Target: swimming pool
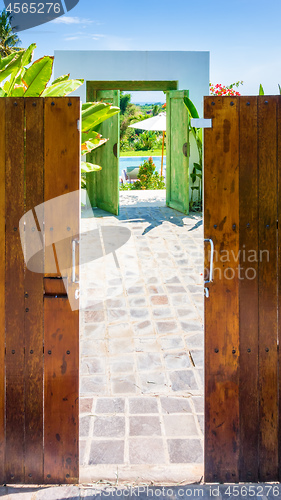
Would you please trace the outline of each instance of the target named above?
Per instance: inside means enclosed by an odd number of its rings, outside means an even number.
[[[119,174],[121,177],[123,169],[127,169],[127,167],[139,167],[143,162],[149,158],[149,156],[134,156],[130,157],[120,157],[119,160]],[[161,156],[154,156],[156,157],[152,157],[157,170],[160,174],[161,166]],[[166,156],[164,156],[163,162],[164,168],[166,165]]]

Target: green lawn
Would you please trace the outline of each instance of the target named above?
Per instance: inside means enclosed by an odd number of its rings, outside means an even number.
[[[151,150],[147,151],[132,151],[120,152],[120,157],[135,156],[162,156],[162,150],[161,149],[152,151]],[[164,150],[164,155],[166,155],[166,150]]]

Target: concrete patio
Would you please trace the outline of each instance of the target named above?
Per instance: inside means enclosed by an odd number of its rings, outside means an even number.
[[[154,482],[163,484],[199,481],[203,475],[203,238],[201,215],[186,216],[166,207],[139,203],[132,204],[124,198],[118,218],[100,210],[86,210],[82,212],[81,265],[80,422],[80,482],[113,481],[128,481],[137,484]],[[93,233],[103,235],[104,227],[115,236],[121,228],[127,228],[130,232],[126,243],[109,253],[105,249],[102,256],[93,254]]]

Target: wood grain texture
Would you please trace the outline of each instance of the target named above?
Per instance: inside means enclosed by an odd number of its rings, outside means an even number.
[[[281,351],[280,347],[281,339],[281,321],[280,319],[281,303],[281,237],[280,231],[281,225],[281,96],[278,96],[277,101],[277,158],[278,180],[277,188],[278,188],[277,198],[278,200],[278,214],[277,218],[278,222],[278,316],[278,338],[277,342],[278,346],[278,359],[279,375],[278,379],[279,389],[279,419],[278,426],[279,424],[278,445],[278,453],[279,461],[278,465],[279,471],[278,479],[280,482],[281,476]]]
[[[210,296],[205,300],[205,482],[237,482],[239,474],[239,372],[238,368],[239,350],[239,302],[238,298],[239,286],[237,273],[239,244],[239,138],[238,101],[227,97],[204,97],[204,117],[213,119],[212,129],[205,129],[204,164],[205,173],[204,182],[204,237],[212,239],[215,247],[214,272],[214,281],[208,285]],[[204,262],[209,261],[209,246],[205,245],[206,257]]]
[[[44,296],[44,330],[45,344],[44,367],[44,482],[78,482],[78,438],[79,434],[78,421],[78,411],[79,351],[79,302],[77,295],[79,284],[72,281],[72,241],[79,239],[80,201],[79,191],[80,183],[79,161],[80,157],[80,135],[76,125],[80,117],[80,102],[78,98],[45,98],[44,181],[44,198],[45,240],[44,273],[45,277],[63,277],[67,286],[68,298]],[[79,254],[78,245],[75,245],[76,255],[76,268],[75,277],[78,278],[78,270]],[[55,182],[54,181],[54,165],[56,165]],[[54,259],[58,270],[54,269]]]
[[[259,440],[259,481],[270,481],[278,478],[278,383],[277,330],[277,231],[276,223],[277,217],[277,167],[276,163],[277,153],[276,110],[276,97],[258,96],[258,129],[259,151],[259,250],[265,254],[260,255],[259,270],[259,403],[260,407]]]
[[[5,460],[5,155],[6,143],[5,139],[6,121],[6,103],[4,99],[0,99],[0,485],[5,481],[5,468],[4,464]]]
[[[119,207],[119,145],[120,113],[106,120],[100,125],[99,132],[103,138],[110,139],[102,146],[94,150],[87,156],[91,162],[101,166],[103,170],[87,174],[87,189],[90,201],[92,206],[96,206],[113,214],[118,215]],[[115,106],[119,106],[120,100],[119,96],[120,92],[116,90],[96,91],[96,100],[109,103]]]
[[[239,131],[240,151],[239,158],[240,164],[239,187],[240,221],[239,225],[240,251],[240,275],[239,286],[240,320],[239,326],[240,332],[240,371],[239,394],[240,420],[240,452],[239,481],[258,482],[258,459],[259,413],[258,378],[258,346],[259,342],[258,329],[258,229],[259,210],[258,205],[258,141],[257,118],[257,97],[239,97],[240,109]]]
[[[24,482],[24,412],[25,408],[24,393],[24,305],[24,260],[19,231],[19,221],[24,213],[24,98],[8,98],[6,102],[6,301],[5,305],[6,319],[6,456],[5,460],[6,480],[10,482]]]
[[[25,417],[25,483],[43,483],[43,477],[43,252],[40,252],[37,262],[38,268],[37,272],[32,272],[27,266],[25,270],[24,286],[25,294]],[[26,194],[26,212],[32,211],[34,218],[26,217],[25,236],[25,245],[29,247],[29,252],[33,254],[33,235],[39,232],[38,236],[41,240],[43,249],[43,232],[35,208],[43,203],[44,157],[44,119],[43,115],[44,99],[25,98],[26,133],[26,144],[25,149],[26,159],[25,172]]]
[[[188,91],[172,91],[167,93],[167,107],[166,111],[167,117],[167,133],[166,138],[167,142],[166,159],[166,205],[188,215],[189,211],[189,134],[188,130],[189,116],[183,101],[184,96],[188,97]],[[185,143],[187,146],[187,156],[185,156],[183,149]]]
[[[79,471],[79,455],[78,451],[79,441],[79,400],[78,396],[79,386],[79,365],[78,361],[79,343],[79,311],[72,311],[67,298],[59,298],[45,297],[44,304],[45,343],[44,388],[45,412],[44,439],[45,446],[44,465],[44,483],[78,483]]]

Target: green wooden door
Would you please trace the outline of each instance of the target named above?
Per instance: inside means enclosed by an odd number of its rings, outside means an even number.
[[[109,139],[104,145],[98,148],[88,155],[89,161],[102,167],[102,170],[87,174],[86,179],[88,196],[92,207],[97,207],[114,214],[118,216],[119,200],[119,136],[120,122],[119,113],[111,118],[108,119],[100,125],[99,132],[103,138]],[[113,104],[115,106],[119,106],[120,98],[120,92],[117,90],[105,90],[101,91],[95,91],[94,95],[88,96],[87,101],[102,101]]]
[[[190,93],[187,91],[170,91],[166,93],[167,98],[166,113],[167,117],[166,148],[166,205],[185,214],[189,214],[189,118],[188,113],[184,104],[183,98]]]

